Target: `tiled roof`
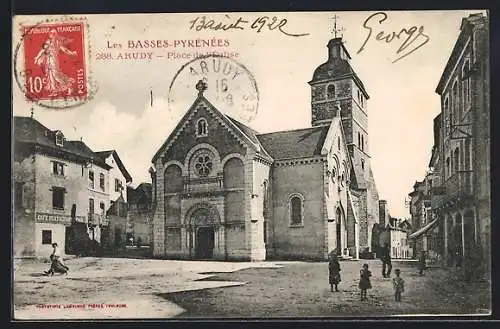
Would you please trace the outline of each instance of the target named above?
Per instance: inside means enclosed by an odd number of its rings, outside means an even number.
[[[95,152],[104,162],[111,154],[114,158],[118,166],[118,167],[126,179],[127,183],[128,183],[132,181],[132,177],[126,169],[123,163],[115,150],[109,150],[105,151],[101,151]]]
[[[98,155],[103,159],[104,159],[108,158],[112,153],[113,155],[114,150],[110,150],[106,151],[100,151],[94,152]]]
[[[256,135],[261,144],[271,157],[277,160],[284,159],[292,159],[297,158],[312,157],[320,154],[330,126],[320,126],[322,127],[317,127],[302,129],[276,132],[264,134]]]
[[[49,129],[36,120],[30,117],[24,117],[14,116],[14,125],[13,129],[14,133],[14,141],[22,143],[30,143],[60,152],[64,152],[68,154],[75,155],[94,162],[105,168],[109,168],[109,166],[96,154],[82,141],[71,141],[65,140],[62,147],[55,144],[55,134],[57,130],[53,131]]]
[[[266,150],[261,143],[258,138],[259,133],[250,127],[233,118],[226,115],[226,117],[244,133],[252,142],[260,146],[261,148],[261,152],[267,157],[272,158],[268,152]]]

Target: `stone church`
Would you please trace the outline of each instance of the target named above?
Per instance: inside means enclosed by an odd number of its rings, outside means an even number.
[[[260,134],[250,127],[222,113],[204,97],[203,92],[210,87],[201,81],[196,86],[198,96],[171,134],[153,157],[150,172],[152,177],[154,213],[153,220],[153,252],[156,257],[191,259],[246,260],[256,261],[268,259],[325,259],[332,250],[346,257],[356,258],[371,247],[371,229],[378,220],[378,194],[370,166],[367,101],[369,96],[362,82],[350,65],[350,56],[341,38],[334,38],[328,42],[328,60],[316,69],[310,82],[312,119],[310,128]]]

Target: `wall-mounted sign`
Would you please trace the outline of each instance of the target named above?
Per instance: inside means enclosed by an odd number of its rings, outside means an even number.
[[[71,223],[71,216],[67,215],[54,214],[46,213],[36,213],[36,222],[45,223],[55,223],[67,225],[69,226]],[[83,216],[76,216],[75,218],[76,222],[78,222],[85,223],[85,219],[87,219]]]

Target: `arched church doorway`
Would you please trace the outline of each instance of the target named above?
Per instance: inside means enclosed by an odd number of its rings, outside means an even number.
[[[215,242],[215,231],[213,227],[198,227],[196,234],[196,238],[195,259],[209,259],[213,258],[213,254]]]
[[[218,250],[224,247],[224,245],[219,235],[223,234],[220,230],[220,220],[219,213],[215,207],[207,203],[201,203],[194,206],[188,211],[186,219],[187,225],[187,236],[189,247],[189,253],[192,259],[211,259],[215,256],[221,256],[221,251],[223,254],[223,250]]]

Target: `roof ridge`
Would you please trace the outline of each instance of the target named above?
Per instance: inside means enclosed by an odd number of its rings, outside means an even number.
[[[292,132],[296,132],[306,130],[318,129],[323,128],[327,128],[330,126],[326,125],[321,125],[323,126],[317,126],[313,127],[303,128],[294,129],[277,131],[266,133],[261,133],[257,134],[257,136],[270,135],[270,134],[281,133]]]

